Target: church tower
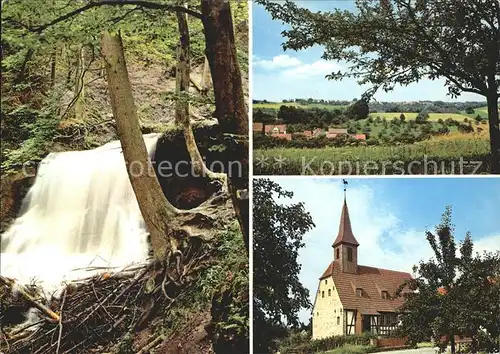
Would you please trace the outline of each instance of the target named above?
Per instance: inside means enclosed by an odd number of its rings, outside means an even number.
[[[344,202],[342,210],[338,234],[332,246],[334,250],[334,256],[335,266],[339,266],[342,272],[347,273],[357,274],[358,258],[358,253],[357,249],[359,244],[354,236],[352,231],[349,213],[345,193],[344,195]]]

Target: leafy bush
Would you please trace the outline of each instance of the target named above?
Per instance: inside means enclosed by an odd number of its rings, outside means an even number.
[[[346,353],[366,353],[362,348],[357,348],[353,346],[370,346],[370,339],[378,337],[376,335],[369,333],[365,333],[360,335],[336,336],[315,340],[305,340],[305,338],[295,336],[289,338],[289,341],[284,341],[280,349],[280,353],[285,354],[289,353],[302,354],[306,354],[322,352],[338,348],[342,348],[342,350],[353,350]],[[343,354],[347,351],[341,351]]]

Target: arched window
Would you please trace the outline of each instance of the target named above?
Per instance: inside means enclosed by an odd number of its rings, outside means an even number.
[[[339,259],[340,257],[340,251],[338,247],[336,250],[336,259]]]
[[[331,296],[331,289],[328,289],[328,296]]]
[[[324,295],[324,291],[322,291],[322,298],[324,298],[325,294]]]

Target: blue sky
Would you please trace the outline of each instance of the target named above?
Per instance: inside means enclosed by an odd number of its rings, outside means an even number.
[[[329,81],[324,78],[326,74],[346,68],[346,63],[321,61],[322,48],[318,46],[297,52],[293,51],[283,51],[281,33],[286,27],[279,21],[273,20],[268,12],[260,5],[253,3],[253,16],[253,99],[266,99],[270,101],[278,101],[291,98],[309,98],[347,100],[360,97],[369,86],[359,86],[355,80]],[[379,101],[407,101],[430,100],[455,101],[485,101],[484,97],[470,93],[465,93],[455,100],[447,95],[447,89],[444,85],[444,80],[423,80],[405,87],[400,86],[390,93],[380,92],[374,96]],[[354,0],[324,0],[318,1],[310,0],[308,1],[296,1],[301,5],[315,11],[328,11],[336,7],[345,10],[354,11]]]
[[[456,227],[455,238],[461,241],[469,230],[476,250],[500,250],[500,222],[498,208],[500,204],[500,178],[349,178],[348,183],[347,200],[354,234],[360,244],[358,251],[359,264],[412,272],[412,266],[422,260],[430,259],[433,253],[425,238],[425,229],[433,230],[440,221],[446,206],[451,205],[453,209],[452,220]],[[343,198],[343,188],[340,178],[273,177],[284,189],[294,192],[293,203],[301,201],[305,203],[305,209],[311,214],[316,227],[304,236],[305,247],[299,251],[299,262],[302,266],[300,281],[309,289],[312,303],[317,287],[318,279],[333,258],[332,244],[337,234]],[[302,311],[300,315],[301,320],[307,323],[309,319],[309,311]]]

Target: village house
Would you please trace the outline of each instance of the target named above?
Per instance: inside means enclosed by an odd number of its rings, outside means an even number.
[[[348,130],[344,128],[330,128],[326,131],[320,128],[317,128],[311,131],[307,130],[302,132],[295,133],[303,135],[307,138],[315,138],[324,135],[328,138],[331,139],[335,138],[340,135],[344,134],[348,136],[357,140],[366,140],[366,134],[348,134]],[[265,125],[262,123],[253,123],[253,132],[262,132],[266,135],[291,141],[292,139],[292,134],[287,133],[287,124]]]
[[[360,334],[364,332],[369,332],[377,334],[387,334],[398,326],[397,310],[403,304],[404,298],[394,296],[399,286],[412,277],[409,273],[367,266],[358,264],[358,247],[360,246],[353,233],[347,204],[344,198],[338,234],[333,243],[333,259],[319,279],[319,284],[314,303],[312,318],[312,339],[318,339],[338,335]]]
[[[327,134],[326,132],[326,137],[330,139],[335,138],[339,135],[344,134],[348,134],[348,130],[343,128],[329,128]]]
[[[255,123],[254,121],[253,126],[253,132],[258,132],[262,133],[264,131],[264,127],[263,123]]]
[[[265,125],[264,127],[264,131],[266,135],[273,135],[286,134],[286,130],[287,126],[286,124],[280,124],[276,125]]]

